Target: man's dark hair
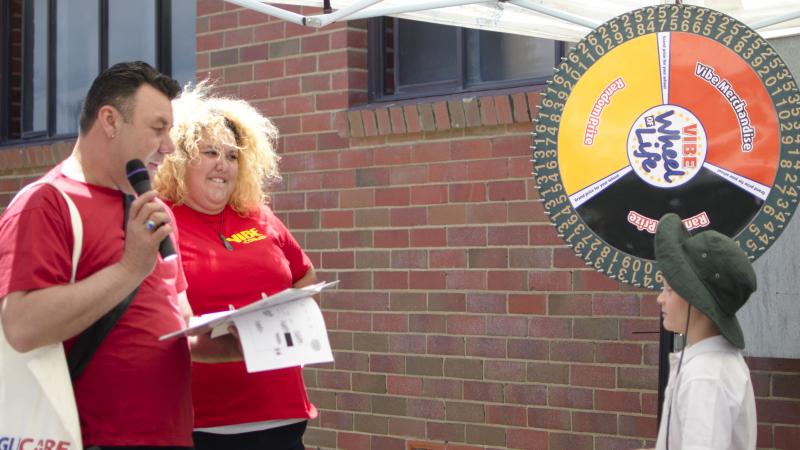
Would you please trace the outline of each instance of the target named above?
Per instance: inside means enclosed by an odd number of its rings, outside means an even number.
[[[133,97],[140,86],[144,84],[148,84],[164,94],[171,100],[175,98],[181,90],[178,82],[172,78],[159,72],[147,63],[140,61],[118,63],[102,72],[93,82],[83,103],[80,115],[80,135],[86,134],[95,122],[99,109],[106,104],[118,109],[126,122],[130,121],[135,106]]]

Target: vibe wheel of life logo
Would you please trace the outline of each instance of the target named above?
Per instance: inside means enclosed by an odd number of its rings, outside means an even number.
[[[532,147],[533,173],[544,207],[559,234],[587,264],[611,277],[639,287],[660,288],[662,278],[654,259],[653,238],[659,218],[670,211],[678,214],[692,233],[712,228],[733,238],[753,260],[760,256],[781,234],[796,210],[800,188],[800,91],[786,64],[766,40],[742,23],[717,11],[689,5],[660,5],[632,11],[608,21],[582,39],[561,62],[543,94],[534,127]]]

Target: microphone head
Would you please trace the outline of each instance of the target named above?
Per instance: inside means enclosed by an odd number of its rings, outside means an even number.
[[[140,194],[149,190],[149,172],[141,160],[137,159],[133,159],[126,163],[126,172],[128,180],[136,192]]]

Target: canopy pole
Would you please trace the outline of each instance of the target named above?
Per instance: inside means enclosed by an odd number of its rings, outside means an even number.
[[[509,3],[525,8],[578,25],[591,29],[595,28],[602,24],[602,22],[595,21],[576,15],[566,12],[556,10],[533,2],[529,0],[510,0]]]
[[[476,3],[476,0],[431,0],[423,5],[419,4],[405,5],[378,6],[356,12],[348,16],[348,20],[354,20],[399,14],[443,8],[457,6],[467,5]]]
[[[306,17],[281,8],[270,5],[268,5],[256,0],[225,0],[225,1],[268,15],[296,24],[306,26]]]
[[[327,14],[310,16],[306,17],[306,24],[313,27],[320,28],[344,18],[349,16],[370,6],[383,0],[362,0],[354,3],[349,6]]]
[[[757,30],[771,26],[780,23],[792,20],[800,17],[800,10],[798,10],[793,12],[782,15],[776,17],[772,17],[753,22],[747,25],[756,30]]]

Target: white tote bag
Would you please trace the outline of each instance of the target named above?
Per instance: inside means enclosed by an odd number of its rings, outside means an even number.
[[[26,353],[18,353],[8,344],[0,322],[0,449],[31,448],[42,448],[54,450],[83,450],[81,434],[76,404],[63,346],[61,343],[41,347]],[[79,213],[72,200],[60,189],[48,182],[65,198],[69,208],[74,238],[71,281],[75,282],[77,263],[81,253],[83,229]],[[41,182],[27,186],[23,191]]]

